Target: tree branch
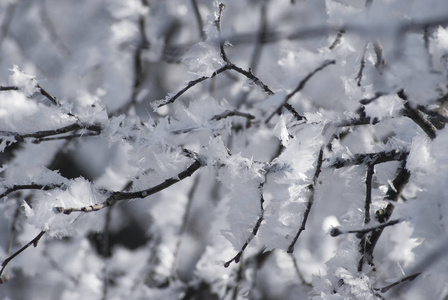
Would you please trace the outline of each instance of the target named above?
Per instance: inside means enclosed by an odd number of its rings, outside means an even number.
[[[368,153],[354,154],[351,158],[345,159],[341,158],[337,158],[329,165],[325,167],[333,167],[338,169],[344,167],[353,165],[368,164],[374,165],[391,161],[402,161],[408,156],[409,152],[405,151],[399,150],[394,149],[394,150],[385,151],[373,153]]]
[[[53,184],[55,183],[49,184],[40,184],[33,183],[29,184],[19,185],[14,185],[11,187],[7,188],[4,192],[0,194],[0,199],[16,191],[23,190],[29,190],[33,189],[44,190],[49,190],[62,187],[63,186],[62,182],[61,184]]]
[[[263,191],[262,191],[264,183],[262,183],[259,188],[260,192],[260,213],[256,223],[252,230],[251,234],[243,245],[241,249],[233,258],[228,261],[224,263],[224,267],[229,267],[232,262],[239,263],[239,262],[244,251],[252,240],[256,235],[257,234],[263,220],[264,216],[264,202]]]
[[[397,93],[398,97],[404,100],[404,109],[405,107],[404,115],[409,118],[413,121],[427,134],[430,139],[434,139],[436,136],[436,132],[437,130],[435,126],[423,116],[422,112],[417,109],[412,108],[409,103],[408,98],[404,90],[402,89]]]
[[[305,230],[305,226],[312,207],[314,201],[315,187],[317,183],[318,178],[322,170],[323,156],[323,147],[322,147],[319,152],[317,160],[315,172],[313,178],[313,182],[309,185],[308,186],[308,190],[310,191],[310,195],[307,204],[302,221],[301,226],[292,241],[287,251],[289,253],[293,253],[295,244],[301,233],[301,232]]]
[[[397,220],[393,220],[383,223],[382,223],[376,226],[361,229],[351,230],[344,230],[337,227],[331,229],[330,234],[333,238],[334,237],[345,234],[350,234],[355,233],[358,238],[361,238],[366,234],[370,232],[385,228],[391,226],[395,225],[403,221],[402,219],[395,219]]]
[[[83,129],[89,130],[95,132],[96,134],[100,134],[102,130],[100,125],[94,125],[78,123],[74,123],[60,128],[55,129],[38,131],[33,133],[27,133],[23,134],[15,132],[9,131],[0,131],[0,135],[7,136],[12,136],[18,141],[23,141],[27,138],[35,138],[38,142],[48,137],[52,136],[66,133],[78,130]]]
[[[266,120],[265,123],[268,123],[272,117],[276,114],[280,113],[282,107],[286,106],[285,105],[289,100],[291,98],[297,93],[303,89],[308,81],[318,72],[322,70],[328,66],[336,63],[336,61],[334,60],[327,60],[322,63],[322,65],[317,68],[310,73],[304,78],[300,81],[297,87],[285,97],[280,106],[273,112],[271,114]],[[305,117],[301,116],[299,116],[299,120],[305,119]]]
[[[41,231],[36,237],[24,246],[18,250],[13,254],[3,261],[1,265],[2,267],[0,270],[0,276],[1,276],[8,263],[25,250],[30,246],[32,245],[35,247],[37,247],[38,243],[41,238],[45,233],[45,231]],[[0,285],[4,281],[0,278]]]
[[[97,211],[105,208],[111,205],[114,201],[131,200],[129,199],[145,198],[151,195],[159,192],[184,179],[190,176],[200,168],[204,164],[197,158],[192,165],[191,165],[185,170],[179,173],[178,175],[165,180],[164,182],[153,187],[143,190],[132,192],[111,192],[111,194],[104,202],[92,205],[77,208],[54,207],[55,212],[59,213],[70,214],[73,212],[88,212]]]

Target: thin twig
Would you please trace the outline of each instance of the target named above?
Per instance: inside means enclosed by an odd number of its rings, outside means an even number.
[[[337,158],[329,165],[326,167],[335,168],[340,168],[353,165],[358,165],[368,163],[374,165],[391,161],[401,161],[406,158],[409,153],[407,151],[399,150],[394,149],[394,150],[385,151],[373,153],[366,153],[354,154],[351,158],[345,159],[341,158]]]
[[[1,265],[2,267],[0,271],[0,276],[1,276],[8,263],[25,250],[30,246],[32,245],[35,247],[37,247],[38,243],[41,238],[45,233],[45,231],[43,230],[32,240],[3,261]],[[4,281],[0,278],[0,285]]]
[[[30,190],[34,189],[41,190],[49,190],[59,188],[63,186],[63,184],[54,184],[56,183],[48,184],[42,184],[30,183],[32,184],[14,185],[6,189],[3,193],[0,194],[0,199],[8,195],[13,192],[21,190]]]
[[[62,134],[74,131],[81,129],[86,129],[95,132],[99,134],[102,130],[100,126],[96,125],[78,123],[74,123],[60,128],[48,130],[44,130],[31,133],[27,133],[23,134],[15,132],[9,131],[0,131],[0,136],[10,136],[14,137],[18,141],[23,141],[27,138],[31,138],[40,139],[45,138],[51,136]]]
[[[170,104],[174,102],[183,94],[191,88],[195,86],[197,84],[208,79],[212,78],[221,73],[230,69],[229,65],[225,65],[217,70],[210,76],[204,76],[188,82],[187,85],[173,96],[166,100],[162,101],[154,106],[155,108],[159,108],[168,104]]]
[[[391,289],[392,288],[404,282],[408,281],[412,281],[416,278],[422,273],[420,272],[413,274],[405,277],[393,283],[382,288],[375,288],[375,290],[382,292],[380,293],[385,293]]]
[[[335,39],[331,45],[330,45],[329,49],[332,50],[338,45],[340,44],[342,39],[343,35],[345,32],[344,30],[340,31],[339,31]]]
[[[375,165],[373,164],[367,164],[366,184],[366,188],[365,209],[365,215],[364,224],[368,224],[370,221],[370,211],[372,200],[372,183],[373,175],[375,171],[374,170]]]
[[[272,112],[270,116],[266,119],[265,123],[268,123],[274,115],[280,113],[282,107],[284,107],[287,102],[297,93],[303,89],[308,81],[318,72],[322,70],[328,66],[336,63],[336,61],[334,60],[326,60],[318,67],[301,80],[298,85],[293,91],[288,94],[279,106],[279,107]],[[300,116],[299,120],[305,119],[304,118],[304,117]]]
[[[92,205],[76,208],[54,207],[55,212],[59,213],[70,214],[73,212],[91,212],[100,210],[105,208],[111,205],[114,201],[131,200],[129,199],[145,198],[151,195],[159,192],[184,179],[190,176],[200,168],[203,164],[200,160],[196,159],[193,164],[186,169],[175,176],[167,179],[162,183],[147,189],[134,192],[111,192],[111,196],[108,197],[104,202]]]
[[[241,249],[233,258],[228,261],[224,263],[224,267],[229,267],[232,262],[239,263],[239,262],[244,251],[252,240],[257,234],[263,220],[264,216],[264,206],[263,187],[264,183],[262,183],[259,188],[260,192],[260,213],[259,215],[256,223],[252,230],[251,234],[243,245]]]
[[[191,5],[192,3],[193,10],[198,28],[198,31],[200,36],[202,40],[205,40],[206,37],[203,28],[203,23],[202,19],[197,2],[196,0],[191,0]]]
[[[379,224],[379,225],[361,229],[349,230],[344,230],[337,227],[331,229],[330,234],[333,238],[334,237],[345,234],[351,234],[355,233],[356,234],[358,238],[360,238],[365,235],[365,234],[379,229],[383,229],[387,227],[395,225],[403,221],[402,219],[395,219],[397,220],[393,220],[383,223]]]
[[[404,90],[402,89],[397,93],[398,97],[405,101],[404,102],[403,104],[405,109],[404,115],[409,118],[413,121],[427,134],[429,138],[433,139],[436,137],[436,133],[437,129],[431,122],[426,119],[422,113],[417,109],[412,108],[409,103],[408,98]]]
[[[175,277],[176,275],[176,269],[179,256],[180,248],[182,241],[182,239],[187,229],[189,217],[190,215],[192,205],[196,190],[197,189],[200,177],[199,178],[199,174],[194,180],[194,181],[189,191],[187,199],[187,203],[186,205],[184,214],[182,219],[182,223],[181,227],[177,236],[177,240],[175,248],[173,252],[173,256],[174,258],[173,260],[172,273]]]
[[[298,266],[297,260],[296,259],[293,253],[291,253],[289,254],[293,262],[293,265],[296,273],[298,277],[301,282],[302,283],[306,286],[310,287],[314,286],[312,284],[306,281],[303,275]]]
[[[227,110],[221,114],[217,115],[216,115],[210,120],[214,120],[219,121],[219,120],[227,118],[227,117],[238,116],[247,118],[248,120],[252,120],[256,117],[248,113],[241,112],[234,110]]]
[[[0,86],[0,91],[9,91],[14,90],[18,90],[20,89],[16,86]]]
[[[289,253],[293,253],[294,251],[295,244],[297,241],[300,235],[305,229],[307,220],[311,211],[312,206],[314,202],[315,188],[316,187],[318,178],[322,170],[323,156],[323,147],[321,147],[321,148],[318,155],[315,172],[313,178],[313,182],[307,186],[310,193],[302,221],[301,226],[292,241],[288,248],[287,252]]]
[[[386,223],[390,218],[395,207],[393,203],[398,201],[404,188],[408,182],[410,177],[410,172],[406,168],[407,154],[401,161],[400,167],[398,168],[397,175],[389,186],[385,196],[384,200],[388,202],[386,208],[376,211],[376,219],[381,223]],[[363,267],[363,262],[366,261],[370,264],[373,264],[373,252],[376,245],[385,227],[380,227],[373,231],[370,236],[364,235],[361,240],[359,248],[361,255],[358,265],[358,271],[361,272]]]
[[[363,77],[363,73],[366,63],[366,55],[367,51],[368,43],[367,43],[364,48],[363,53],[361,60],[360,67],[359,71],[355,79],[356,81],[357,79],[357,85],[360,86],[361,86],[361,82]]]

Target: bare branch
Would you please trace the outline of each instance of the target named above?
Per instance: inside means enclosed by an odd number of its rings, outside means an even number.
[[[8,263],[25,250],[30,246],[32,245],[36,248],[41,238],[45,233],[45,231],[41,231],[36,237],[24,246],[18,250],[13,254],[3,261],[1,265],[2,267],[0,270],[0,276],[1,276],[3,272],[8,264]],[[4,282],[3,281],[0,277],[0,284]]]
[[[202,40],[205,40],[205,33],[203,30],[203,23],[202,19],[197,2],[197,0],[191,0],[191,5],[192,3],[193,10],[197,24],[198,28],[199,34]]]
[[[367,164],[374,165],[391,161],[401,161],[406,158],[409,153],[406,151],[398,150],[394,150],[378,152],[374,153],[368,153],[354,154],[351,158],[347,159],[337,158],[330,165],[326,166],[328,167],[340,168],[353,165]]]
[[[173,96],[166,100],[156,105],[155,104],[155,108],[159,108],[168,104],[170,104],[177,100],[180,96],[193,87],[197,84],[208,79],[212,78],[221,73],[230,69],[230,68],[227,64],[214,72],[210,77],[204,76],[194,80],[188,82],[186,86]]]
[[[373,164],[368,164],[367,167],[366,184],[366,188],[365,209],[365,215],[364,224],[368,224],[370,221],[370,211],[372,199],[372,183],[373,175],[375,171],[374,170],[375,165]]]
[[[262,183],[259,188],[260,192],[260,213],[256,223],[252,230],[251,234],[243,245],[241,249],[233,258],[228,261],[224,263],[224,267],[229,267],[232,262],[239,263],[239,262],[244,251],[252,240],[256,235],[257,234],[263,220],[264,216],[264,204],[263,191],[262,191],[264,183]]]
[[[363,73],[366,63],[366,55],[367,51],[368,43],[367,43],[364,48],[363,53],[361,60],[360,67],[359,71],[355,79],[356,81],[357,79],[357,85],[360,86],[361,86],[361,82],[363,77]]]
[[[408,281],[412,281],[416,278],[422,273],[420,272],[405,277],[393,283],[382,288],[378,288],[374,289],[377,290],[381,292],[381,293],[385,293],[391,289],[392,288],[404,282]]]
[[[268,123],[273,116],[278,113],[280,113],[282,107],[286,106],[285,105],[289,100],[291,98],[297,93],[303,89],[308,81],[318,72],[330,65],[334,64],[337,62],[334,60],[325,60],[322,65],[317,68],[310,73],[304,78],[300,81],[297,87],[285,97],[280,106],[273,112],[271,114],[266,120],[265,123]],[[304,117],[300,116],[299,120],[305,119],[304,118]]]
[[[34,189],[41,190],[49,190],[62,187],[64,185],[62,184],[53,184],[55,183],[49,184],[40,184],[32,183],[30,184],[18,185],[14,185],[11,187],[7,188],[4,192],[0,194],[0,199],[16,191],[23,190],[30,190]]]
[[[27,138],[32,138],[36,139],[36,143],[43,140],[40,140],[48,137],[66,133],[82,129],[90,130],[97,134],[100,134],[102,129],[99,125],[94,125],[78,123],[74,123],[60,128],[48,130],[38,131],[37,132],[21,134],[16,132],[6,131],[0,131],[0,136],[12,136],[18,141],[23,141]]]
[[[16,86],[0,86],[0,91],[9,91],[14,90],[18,90],[20,89]]]
[[[295,244],[300,236],[301,232],[305,230],[306,223],[310,213],[312,206],[314,202],[315,186],[316,188],[318,178],[322,170],[323,156],[323,147],[322,147],[319,152],[317,160],[315,172],[313,177],[313,181],[309,186],[308,184],[308,189],[310,192],[309,198],[307,204],[302,221],[301,226],[292,241],[287,251],[289,253],[293,253]]]
[[[134,199],[141,198],[145,198],[151,195],[159,192],[184,179],[190,176],[200,168],[204,165],[200,160],[196,159],[192,165],[191,165],[185,170],[174,176],[155,186],[147,189],[133,192],[111,192],[111,195],[104,202],[92,205],[76,208],[54,207],[55,212],[59,213],[70,214],[73,212],[91,212],[100,210],[110,206],[113,202],[118,201]]]
[[[211,119],[217,121],[228,117],[237,116],[244,117],[248,119],[248,120],[252,120],[256,117],[248,113],[245,113],[234,110],[227,110],[221,114],[217,115],[216,115]]]
[[[376,226],[361,229],[351,230],[344,230],[337,227],[331,229],[330,234],[333,238],[334,237],[345,234],[350,234],[355,233],[358,238],[362,238],[365,234],[379,229],[383,229],[387,227],[395,225],[403,221],[402,219],[396,219],[398,220],[393,220],[383,223],[380,224]]]
[[[409,103],[408,98],[404,90],[402,88],[397,94],[403,101],[404,99],[404,109],[405,107],[404,115],[409,118],[413,121],[427,134],[429,138],[433,139],[436,137],[436,133],[437,129],[431,122],[426,119],[422,113],[422,112],[417,109],[412,108]]]

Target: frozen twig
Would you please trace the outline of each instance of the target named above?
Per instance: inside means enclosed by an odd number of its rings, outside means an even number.
[[[252,120],[256,117],[248,113],[245,113],[234,110],[227,110],[223,113],[218,115],[216,115],[211,119],[217,121],[228,117],[237,116],[244,117],[248,119],[248,120]]]
[[[385,293],[391,289],[392,288],[404,282],[408,281],[412,281],[416,278],[422,273],[420,272],[404,277],[401,279],[397,281],[382,288],[378,288],[374,289],[381,292],[381,293]]]
[[[409,118],[413,121],[432,139],[436,138],[436,133],[437,129],[436,128],[430,121],[425,118],[422,112],[417,109],[412,108],[410,104],[409,103],[408,98],[404,90],[400,90],[397,94],[400,99],[405,100],[403,104],[405,109],[404,111],[404,115]]]
[[[375,171],[374,170],[375,165],[373,164],[367,164],[366,184],[366,188],[365,209],[365,215],[364,224],[368,224],[370,221],[370,211],[372,200],[372,183],[373,175]]]
[[[239,262],[244,251],[252,240],[256,235],[257,234],[263,220],[264,216],[264,206],[263,189],[263,185],[265,184],[261,184],[259,188],[260,192],[260,213],[257,221],[255,225],[252,230],[251,234],[243,245],[241,249],[233,258],[228,261],[224,263],[224,267],[229,267],[232,262],[238,263]]]
[[[407,151],[399,150],[394,149],[394,150],[385,151],[373,153],[365,153],[355,154],[350,158],[346,159],[340,158],[335,159],[331,164],[326,167],[340,168],[353,165],[358,165],[368,163],[372,165],[383,163],[391,161],[401,161],[406,158],[409,153]]]
[[[174,102],[182,95],[191,88],[195,86],[197,84],[208,79],[212,78],[221,73],[230,69],[229,65],[225,65],[217,70],[210,76],[204,76],[188,82],[187,85],[173,96],[155,105],[155,108],[159,108],[166,105],[170,104]]]
[[[0,270],[0,276],[1,276],[3,272],[8,264],[8,263],[25,250],[30,246],[32,245],[35,247],[37,247],[38,243],[41,238],[45,233],[45,231],[41,231],[35,238],[18,250],[13,254],[3,261],[1,265],[2,267]],[[0,277],[0,284],[4,282],[3,281]]]
[[[368,43],[367,43],[364,48],[363,53],[360,64],[360,68],[356,77],[355,80],[357,80],[357,85],[360,86],[361,86],[361,82],[363,77],[363,74],[366,63],[366,55],[367,51]]]
[[[383,209],[376,211],[376,219],[381,223],[386,223],[390,218],[394,209],[394,205],[393,203],[398,201],[404,188],[408,182],[411,174],[406,168],[407,155],[401,161],[400,166],[397,171],[397,175],[389,186],[385,196],[384,200],[388,202],[387,206]],[[358,263],[358,271],[362,272],[363,262],[366,261],[370,264],[373,264],[373,252],[377,242],[381,236],[383,231],[385,227],[380,227],[371,232],[370,236],[364,235],[361,240],[359,245],[359,249],[361,254],[361,258]]]
[[[33,138],[35,142],[38,142],[45,138],[75,131],[82,129],[90,130],[96,134],[100,134],[102,130],[100,126],[96,125],[78,123],[74,123],[69,125],[59,128],[47,130],[32,132],[34,133],[25,133],[23,134],[15,132],[9,131],[0,131],[0,136],[4,136],[13,137],[18,141],[23,141],[27,138]]]
[[[306,209],[304,213],[302,221],[301,226],[292,241],[288,248],[287,252],[289,253],[293,253],[295,244],[301,233],[301,232],[305,230],[307,220],[311,211],[312,206],[314,202],[315,189],[316,187],[318,178],[322,170],[323,154],[323,147],[322,147],[319,152],[316,165],[315,172],[313,178],[313,182],[307,186],[310,193],[307,204],[306,205]]]
[[[361,229],[349,230],[344,230],[337,227],[331,229],[330,234],[333,238],[334,237],[345,234],[351,234],[355,233],[358,238],[362,237],[366,234],[373,231],[386,228],[387,227],[395,225],[403,221],[402,219],[395,219],[397,220],[392,220],[378,225],[366,228]]]
[[[49,190],[61,187],[64,185],[62,184],[54,184],[56,183],[48,184],[42,184],[30,183],[32,184],[14,185],[12,186],[7,188],[4,192],[0,194],[0,199],[16,191],[23,190],[31,190],[35,189],[36,190]]]
[[[196,159],[193,164],[186,169],[175,176],[167,179],[163,182],[157,185],[150,188],[138,191],[132,192],[111,192],[111,194],[104,202],[92,205],[77,208],[54,207],[55,212],[59,213],[70,214],[73,212],[91,212],[100,210],[110,206],[113,202],[141,198],[145,198],[149,196],[159,192],[184,179],[190,176],[200,168],[204,164],[198,159]]]
[[[340,44],[343,36],[345,32],[346,31],[343,30],[339,31],[335,39],[331,45],[329,47],[330,50],[333,50],[336,46]]]
[[[283,108],[291,98],[297,93],[303,89],[308,81],[318,72],[322,70],[328,66],[336,63],[336,61],[334,60],[326,60],[317,68],[311,72],[304,78],[300,81],[298,85],[293,91],[288,94],[279,106],[279,107],[272,112],[266,120],[265,123],[268,123],[275,114],[280,113],[282,106]],[[302,120],[306,118],[300,115],[295,117],[299,119],[297,120]]]

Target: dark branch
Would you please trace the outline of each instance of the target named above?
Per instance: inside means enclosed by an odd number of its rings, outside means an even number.
[[[409,118],[413,121],[432,139],[436,138],[436,133],[437,129],[436,128],[430,121],[425,118],[422,112],[417,109],[412,108],[409,103],[408,98],[404,90],[402,88],[397,94],[403,101],[404,99],[404,109],[405,107],[404,115]]]
[[[0,86],[0,91],[9,91],[14,90],[18,90],[20,89],[16,86]]]
[[[360,238],[364,236],[364,235],[368,233],[379,229],[383,229],[387,227],[395,225],[403,221],[404,220],[398,219],[396,220],[392,220],[385,223],[382,223],[376,226],[361,229],[353,230],[344,230],[337,227],[331,229],[330,234],[333,238],[334,237],[345,234],[350,234],[355,233],[358,238]]]
[[[202,40],[205,40],[205,33],[203,30],[203,23],[202,19],[197,2],[196,0],[191,0],[191,5],[192,3],[193,10],[197,24],[199,33]]]
[[[25,250],[30,246],[32,245],[35,247],[37,247],[38,243],[41,238],[45,233],[45,231],[41,231],[36,237],[24,246],[18,250],[13,254],[3,261],[1,265],[2,267],[0,271],[0,276],[1,276],[3,272],[8,264],[8,263]],[[0,277],[0,283],[3,283],[3,281]]]
[[[229,62],[228,67],[231,69],[243,75],[252,81],[257,85],[268,95],[272,95],[275,93],[265,84],[256,76],[250,71],[252,70],[247,71]]]
[[[214,72],[210,77],[206,76],[204,76],[194,80],[188,82],[186,86],[173,96],[166,100],[156,105],[155,104],[155,108],[159,108],[168,104],[170,104],[174,102],[183,94],[191,88],[195,86],[197,84],[208,79],[212,78],[221,73],[230,69],[230,68],[227,64]]]
[[[363,73],[366,63],[366,55],[367,51],[368,43],[367,43],[364,48],[363,53],[361,60],[360,67],[359,71],[355,79],[356,81],[357,79],[357,85],[360,86],[361,86],[361,82],[363,77]]]
[[[227,110],[221,114],[217,115],[216,115],[211,119],[217,121],[228,117],[237,116],[244,117],[248,119],[248,120],[252,120],[256,117],[248,113],[245,113],[234,110]]]
[[[408,281],[412,281],[416,278],[421,274],[421,272],[411,275],[407,276],[393,283],[382,288],[376,288],[375,290],[382,292],[380,293],[385,293],[391,289],[392,288],[404,282]]]
[[[410,177],[410,172],[406,168],[406,156],[401,162],[401,164],[397,171],[397,175],[389,186],[384,199],[388,204],[385,208],[380,210],[376,212],[376,219],[381,223],[386,223],[390,218],[394,209],[394,205],[393,202],[397,202],[400,197],[402,192],[404,188],[408,182]],[[376,245],[385,227],[380,227],[373,231],[369,237],[363,236],[359,246],[360,252],[362,256],[358,264],[358,271],[362,271],[363,263],[366,259],[370,264],[373,264],[373,252]]]
[[[291,98],[297,93],[303,89],[308,81],[318,72],[330,65],[334,64],[337,62],[334,60],[327,60],[320,66],[307,75],[306,77],[301,80],[296,88],[291,92],[287,95],[279,107],[266,119],[265,123],[268,123],[272,117],[276,114],[280,113],[282,107],[286,106],[285,105],[289,100]],[[300,116],[299,120],[305,119],[304,118],[304,117]]]
[[[7,188],[4,192],[0,194],[0,199],[16,191],[23,190],[31,190],[35,189],[40,190],[49,190],[62,187],[64,185],[62,184],[53,184],[55,183],[49,184],[40,184],[32,183],[30,184],[18,185],[14,185],[11,187]]]
[[[300,236],[301,232],[305,230],[306,223],[312,207],[314,200],[315,189],[317,182],[319,176],[322,170],[323,156],[323,148],[321,148],[319,152],[312,184],[308,185],[308,190],[309,188],[310,193],[305,212],[302,221],[301,226],[298,231],[293,240],[288,248],[287,252],[289,253],[293,253],[295,244]]]
[[[49,130],[37,131],[37,132],[21,134],[16,132],[6,131],[0,131],[0,135],[7,136],[12,136],[18,141],[23,141],[27,138],[32,138],[37,139],[37,142],[42,139],[48,137],[66,133],[82,129],[90,130],[100,135],[102,128],[98,125],[91,125],[79,123],[74,123],[60,128]]]
[[[394,150],[378,152],[376,153],[367,153],[355,154],[350,158],[346,159],[340,158],[336,158],[334,162],[327,166],[328,167],[340,168],[348,166],[355,165],[367,164],[374,165],[391,161],[401,161],[405,159],[409,153],[405,151],[398,150]]]
[[[368,224],[370,221],[370,211],[372,199],[372,181],[374,172],[374,165],[369,164],[367,165],[366,184],[366,189],[365,210],[365,215],[364,224]]]
[[[261,184],[259,188],[260,190],[260,213],[257,221],[254,227],[253,227],[251,235],[247,238],[246,242],[243,245],[241,249],[233,258],[228,261],[224,263],[224,267],[229,267],[229,266],[233,261],[238,264],[244,251],[252,240],[256,235],[257,234],[263,220],[264,216],[264,201],[262,187],[263,189],[263,184]]]
[[[184,179],[190,176],[200,168],[203,164],[200,160],[196,159],[192,165],[191,165],[185,170],[181,172],[176,176],[172,177],[157,185],[148,189],[132,192],[113,192],[104,202],[92,205],[78,208],[73,208],[55,207],[54,210],[58,213],[70,214],[73,212],[88,212],[97,211],[105,208],[111,205],[113,202],[118,201],[134,199],[141,198],[145,198],[151,195],[159,192]]]

